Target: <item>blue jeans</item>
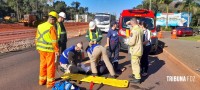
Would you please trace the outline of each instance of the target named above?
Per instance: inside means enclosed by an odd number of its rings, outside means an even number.
[[[109,54],[108,52],[109,59],[110,59],[112,63],[117,62],[118,62],[119,52],[119,42],[110,42],[109,49]],[[113,59],[112,57],[113,55]]]

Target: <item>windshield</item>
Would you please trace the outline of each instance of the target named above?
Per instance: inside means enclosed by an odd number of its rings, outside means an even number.
[[[141,17],[137,17],[136,17],[138,21],[139,19],[139,22],[143,21],[148,25],[147,28],[147,29],[151,30],[154,29],[154,19],[152,18]],[[127,28],[126,22],[129,21],[130,21],[131,18],[134,18],[132,17],[124,17],[122,21],[122,26],[123,28]]]
[[[105,21],[109,21],[110,19],[110,17],[108,16],[103,15],[105,16],[95,16],[95,19],[99,20],[101,22]]]

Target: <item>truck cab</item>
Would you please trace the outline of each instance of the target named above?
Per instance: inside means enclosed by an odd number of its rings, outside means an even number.
[[[154,11],[143,9],[126,9],[128,10],[123,10],[120,16],[119,21],[119,31],[118,31],[120,43],[120,49],[124,50],[128,50],[128,46],[124,43],[126,40],[126,39],[130,33],[130,29],[126,24],[127,21],[130,21],[131,18],[136,18],[140,23],[140,21],[144,21],[148,26],[148,28],[151,32],[151,42],[152,46],[151,53],[156,53],[158,44],[157,32],[156,27],[155,20],[155,16],[153,12]]]
[[[107,13],[96,13],[94,19],[95,22],[97,26],[100,30],[104,32],[108,32],[110,28],[110,24],[112,19],[112,15]]]

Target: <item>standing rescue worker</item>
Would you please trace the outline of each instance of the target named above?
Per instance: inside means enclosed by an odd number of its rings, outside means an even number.
[[[140,22],[140,26],[143,30],[144,31],[143,38],[143,54],[141,60],[141,65],[140,63],[141,68],[141,72],[142,76],[147,76],[148,66],[149,65],[148,56],[150,52],[151,48],[151,30],[150,32],[147,28],[147,24],[144,22]]]
[[[35,41],[36,43],[36,48],[38,51],[40,55],[40,64],[39,81],[39,85],[46,85],[47,88],[50,88],[54,86],[55,82],[54,77],[55,79],[55,55],[59,55],[59,51],[57,41],[56,28],[55,30],[54,24],[56,23],[58,16],[56,12],[55,11],[51,11],[48,15],[49,15],[47,22],[40,24],[37,29]]]
[[[102,33],[98,27],[97,29],[95,22],[93,21],[92,20],[89,24],[89,30],[87,32],[85,38],[86,36],[86,38],[89,42],[89,46],[91,46],[93,44],[100,44],[102,39]]]
[[[128,42],[124,42],[128,45],[129,45],[130,48],[129,49],[130,55],[131,53],[131,57],[132,73],[134,75],[130,75],[134,78],[131,80],[130,79],[130,83],[140,83],[141,76],[140,75],[140,59],[143,53],[143,48],[142,41],[143,31],[138,25],[137,19],[136,18],[132,18],[130,22],[131,26],[132,26],[131,30],[131,34],[127,41]]]
[[[57,15],[59,16],[57,21],[58,21],[55,25],[56,29],[57,29],[58,43],[60,51],[60,55],[66,48],[67,42],[67,35],[65,27],[63,23],[66,17],[66,14],[63,12],[61,12]]]
[[[116,72],[118,69],[118,64],[119,50],[119,39],[118,32],[116,28],[117,28],[117,22],[112,22],[111,25],[111,27],[107,34],[107,42],[106,47],[107,47],[109,51],[108,54],[109,58],[111,61]],[[114,55],[114,58],[112,58],[112,55]]]
[[[101,54],[103,59],[103,60],[111,76],[111,77],[116,78],[117,76],[116,77],[115,72],[111,63],[107,55],[106,48],[105,48],[102,46],[98,44],[94,44],[92,45],[87,49],[87,53],[90,59],[91,67],[92,74],[95,76],[98,75],[97,66],[96,68],[98,61],[99,63],[99,61],[101,57]]]

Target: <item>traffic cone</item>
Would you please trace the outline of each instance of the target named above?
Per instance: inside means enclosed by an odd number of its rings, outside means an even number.
[[[158,34],[158,38],[164,38],[161,30]]]
[[[176,29],[174,29],[172,30],[171,39],[178,39],[176,34],[176,32],[177,34]]]

